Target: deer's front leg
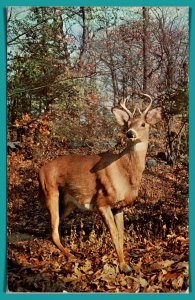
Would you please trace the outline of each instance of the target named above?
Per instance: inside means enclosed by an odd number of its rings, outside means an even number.
[[[115,222],[118,232],[119,244],[120,249],[121,247],[121,252],[122,252],[124,256],[123,243],[124,245],[124,214],[122,209],[120,210],[118,210],[114,211],[114,216]],[[123,260],[120,264],[120,268],[123,272],[127,273],[132,271],[131,267],[124,261]]]
[[[110,232],[117,254],[119,262],[119,266],[121,271],[127,273],[131,271],[131,268],[125,263],[123,249],[123,234],[122,230],[124,230],[123,219],[123,214],[119,213],[114,216],[110,207],[111,206],[101,206],[103,207],[99,207],[99,210],[104,220],[104,221],[108,228]],[[121,235],[122,234],[121,238],[119,235]],[[121,226],[122,224],[122,228]]]

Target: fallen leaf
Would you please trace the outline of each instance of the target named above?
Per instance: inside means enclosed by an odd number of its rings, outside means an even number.
[[[147,280],[143,278],[141,278],[139,280],[140,284],[144,289],[148,284]]]
[[[173,280],[172,283],[173,288],[177,289],[181,289],[183,285],[184,281],[184,278],[182,274],[180,275],[179,276],[179,277]]]
[[[158,263],[163,267],[161,268],[166,268],[171,266],[171,265],[175,263],[175,261],[171,260],[166,260]]]
[[[90,270],[92,269],[92,262],[90,260],[86,260],[88,261],[85,261],[85,265],[80,268],[80,270],[84,272],[85,273],[86,273]]]

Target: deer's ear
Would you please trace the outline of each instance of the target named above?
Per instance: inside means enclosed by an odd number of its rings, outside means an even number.
[[[152,125],[153,125],[157,123],[162,120],[162,108],[160,107],[153,109],[148,112],[146,116],[146,119],[147,123],[151,124]]]
[[[113,109],[112,107],[112,112],[115,116],[117,123],[122,126],[129,120],[129,117],[127,113],[119,108],[114,107]]]

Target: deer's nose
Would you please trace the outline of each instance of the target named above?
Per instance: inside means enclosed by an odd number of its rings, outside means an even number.
[[[135,131],[130,129],[130,130],[127,131],[126,136],[129,138],[136,138],[136,132]]]

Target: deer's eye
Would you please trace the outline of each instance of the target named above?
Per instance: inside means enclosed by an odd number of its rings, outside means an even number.
[[[141,127],[145,127],[145,123],[143,123],[142,122]]]

